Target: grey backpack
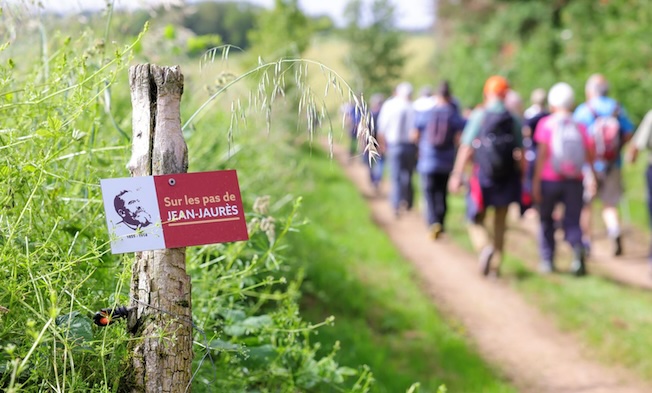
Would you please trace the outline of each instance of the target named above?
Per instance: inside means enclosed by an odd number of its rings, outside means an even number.
[[[561,117],[553,115],[552,122],[552,134],[550,146],[551,151],[550,156],[553,169],[556,173],[565,178],[579,178],[582,173],[583,167],[586,162],[586,149],[581,131],[571,117]]]

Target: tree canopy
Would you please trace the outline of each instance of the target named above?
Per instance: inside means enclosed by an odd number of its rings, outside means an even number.
[[[622,101],[635,120],[640,119],[649,107],[648,91],[652,90],[652,80],[646,78],[652,59],[652,50],[649,45],[650,27],[652,20],[652,8],[646,0],[617,0],[590,2],[564,0],[551,2],[543,0],[513,1],[506,0],[449,0],[439,2],[437,28],[440,40],[436,73],[451,80],[466,104],[471,104],[481,99],[480,91],[484,79],[491,74],[499,73],[508,77],[517,90],[527,94],[536,87],[549,87],[559,79],[569,83],[575,88],[578,101],[582,101],[585,81],[593,73],[604,73],[611,85],[611,95]]]
[[[345,11],[346,27],[343,33],[345,38],[350,44],[350,48],[345,58],[345,63],[350,69],[353,75],[353,85],[358,91],[368,93],[380,92],[389,93],[397,79],[401,74],[406,56],[401,50],[403,42],[403,35],[395,26],[395,7],[387,0],[374,0],[368,10],[362,0],[351,0],[347,5]]]

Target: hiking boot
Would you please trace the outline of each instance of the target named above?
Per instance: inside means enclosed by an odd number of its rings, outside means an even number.
[[[621,256],[623,253],[621,236],[619,235],[614,238],[614,251],[613,255],[616,256]]]
[[[571,273],[577,277],[587,275],[585,260],[585,255],[584,248],[581,246],[574,248],[574,258],[571,264]]]
[[[430,235],[433,240],[437,240],[441,235],[443,231],[443,226],[439,223],[435,223],[430,226]]]
[[[541,261],[540,261],[538,269],[541,274],[550,274],[554,272],[554,265],[552,261],[550,260],[543,260]]]
[[[491,270],[491,262],[494,252],[494,248],[491,246],[485,246],[481,251],[479,257],[479,265],[480,271],[483,276],[488,276]]]

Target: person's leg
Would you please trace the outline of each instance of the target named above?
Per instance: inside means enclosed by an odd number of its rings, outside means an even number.
[[[447,173],[434,174],[434,210],[435,222],[441,223],[442,229],[445,227],[445,219],[447,211],[447,196],[448,190],[447,186],[449,178],[449,174]]]
[[[484,224],[485,219],[486,215],[486,210],[476,215],[475,219],[468,222],[467,228],[470,240],[475,250],[478,252],[486,247],[491,245],[491,239],[487,230]]]
[[[622,255],[621,231],[618,207],[622,196],[622,177],[620,168],[612,168],[607,174],[604,180],[604,183],[601,189],[600,196],[603,204],[602,217],[608,233],[614,244],[613,254],[616,256]]]
[[[408,187],[409,173],[408,169],[409,161],[409,152],[404,144],[397,148],[401,151],[398,158],[398,203],[399,207],[403,201],[407,204],[408,200]]]
[[[484,222],[486,215],[486,209],[484,211],[476,215],[474,219],[468,223],[467,229],[468,229],[469,236],[474,247],[479,252],[478,260],[481,274],[486,276],[489,274],[491,267],[491,263],[495,251],[493,246],[491,243],[491,238],[487,229],[484,224]]]
[[[353,127],[350,131],[350,138],[349,153],[349,157],[352,158],[356,155],[358,147],[357,131],[357,127]]]
[[[373,186],[377,189],[379,186],[382,178],[383,164],[383,159],[381,156],[377,156],[371,161],[370,168],[370,178]]]
[[[564,184],[563,194],[564,212],[563,224],[565,240],[569,243],[573,250],[573,260],[571,266],[571,271],[578,276],[586,274],[585,259],[585,253],[584,246],[582,242],[582,231],[580,225],[580,219],[583,201],[581,196],[583,187],[580,181],[566,181]]]
[[[413,207],[414,199],[414,195],[413,176],[416,166],[417,149],[415,145],[407,145],[404,149],[405,153],[403,159],[404,168],[403,177],[403,181],[405,194],[404,195],[404,199],[406,202],[408,210]]]
[[[597,179],[595,179],[591,171],[584,171],[583,188],[583,205],[580,217],[580,225],[582,233],[582,240],[587,256],[590,252],[591,243],[592,237],[592,203],[596,196],[598,185]]]
[[[559,199],[561,185],[557,182],[543,181],[541,187],[542,198],[539,207],[539,219],[540,223],[539,242],[540,263],[539,270],[543,273],[548,273],[554,270],[555,236],[555,221],[553,215],[556,205]]]
[[[426,211],[426,221],[429,226],[433,225],[436,221],[436,215],[435,208],[436,204],[435,197],[435,175],[431,173],[422,173],[421,176],[421,181],[422,191],[424,196]]]
[[[649,223],[650,227],[652,228],[652,164],[649,164],[646,171],[647,191],[647,201],[648,205]],[[648,257],[649,259],[650,265],[652,268],[652,240],[650,243],[650,249]]]
[[[494,208],[494,224],[493,247],[494,251],[493,262],[493,266],[494,270],[498,271],[502,262],[504,250],[504,243],[506,228],[506,221],[508,210],[508,205]]]
[[[389,175],[390,185],[389,198],[390,204],[396,215],[398,216],[401,197],[400,180],[400,148],[397,146],[390,146],[387,151],[387,160],[389,168]]]

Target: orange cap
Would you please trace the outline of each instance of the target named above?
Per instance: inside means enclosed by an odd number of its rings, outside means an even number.
[[[485,95],[493,94],[503,98],[505,97],[510,87],[508,81],[504,77],[495,75],[488,78],[485,83],[483,91]]]

